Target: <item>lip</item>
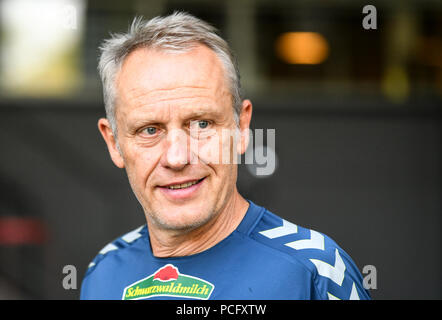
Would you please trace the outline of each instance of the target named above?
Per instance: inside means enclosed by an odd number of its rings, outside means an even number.
[[[183,184],[194,181],[199,180],[201,180],[205,178],[206,177],[199,179],[189,179],[180,181],[176,181],[163,185],[157,186],[161,188],[166,188],[173,185]]]
[[[158,186],[158,188],[162,193],[164,195],[170,200],[174,201],[179,200],[187,200],[192,198],[196,196],[198,192],[198,191],[202,186],[205,183],[206,177],[204,177],[197,183],[189,187],[181,189],[170,189],[166,187],[173,185],[180,184],[181,184],[197,180],[195,179],[185,180],[178,182],[174,182],[166,185],[160,186]]]

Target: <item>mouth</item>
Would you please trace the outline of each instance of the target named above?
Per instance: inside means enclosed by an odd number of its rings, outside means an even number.
[[[203,185],[207,177],[203,177],[205,178],[190,180],[180,181],[176,181],[166,185],[158,186],[158,188],[162,195],[166,197],[169,201],[178,202],[182,203],[182,201],[187,201],[193,199],[201,194]]]
[[[201,178],[203,179],[189,181],[182,183],[171,184],[164,186],[162,186],[162,188],[166,188],[170,190],[177,190],[190,188],[190,187],[195,185],[203,181],[206,178]]]

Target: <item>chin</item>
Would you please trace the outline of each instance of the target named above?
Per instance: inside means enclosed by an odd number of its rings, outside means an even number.
[[[156,225],[162,229],[171,230],[192,230],[200,227],[204,225],[211,220],[214,215],[213,210],[196,209],[179,207],[169,210],[162,209],[151,216],[154,221]]]

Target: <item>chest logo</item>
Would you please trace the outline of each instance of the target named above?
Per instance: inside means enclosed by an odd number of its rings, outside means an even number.
[[[209,298],[214,288],[214,285],[202,279],[193,276],[182,274],[179,272],[178,268],[171,264],[167,264],[151,275],[132,284],[125,288],[123,293],[122,300],[133,300],[161,296],[201,299],[205,300]]]

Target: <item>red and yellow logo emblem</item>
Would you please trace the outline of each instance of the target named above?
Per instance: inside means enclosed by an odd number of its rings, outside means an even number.
[[[207,300],[213,291],[214,285],[200,278],[179,273],[179,269],[171,264],[169,264],[159,269],[153,274],[126,287],[123,293],[122,300],[133,300],[161,296],[178,297],[182,297]]]

